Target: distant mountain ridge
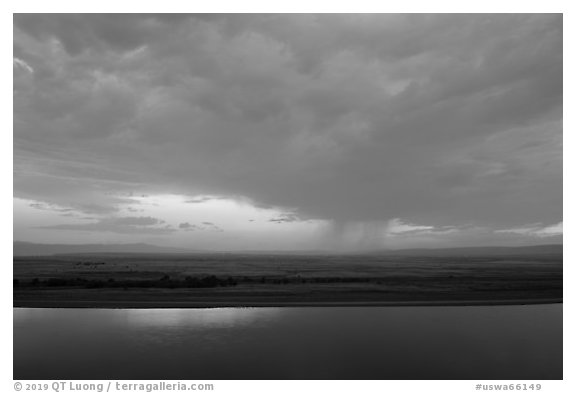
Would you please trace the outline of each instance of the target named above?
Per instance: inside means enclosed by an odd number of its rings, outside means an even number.
[[[13,256],[39,256],[44,255],[67,254],[110,253],[190,253],[195,251],[193,250],[156,246],[144,243],[120,244],[80,244],[76,245],[70,244],[45,244],[16,241],[13,244]]]
[[[218,251],[198,250],[164,247],[157,246],[144,243],[122,244],[81,244],[77,245],[67,244],[45,244],[17,241],[13,242],[13,256],[36,256],[62,254],[122,253],[165,254],[208,253],[219,253]],[[483,247],[433,248],[386,250],[377,250],[364,252],[344,253],[346,254],[384,255],[407,256],[494,256],[519,255],[555,255],[563,253],[563,244],[558,244],[546,245],[527,246],[513,247]],[[302,251],[286,252],[264,251],[227,251],[223,253],[256,254],[307,254],[337,254],[332,251]]]
[[[432,249],[428,248],[416,249],[404,249],[387,251],[386,254],[398,255],[417,256],[493,256],[520,255],[526,254],[535,255],[563,254],[563,244],[552,244],[550,245],[520,246],[512,246],[508,247],[504,246],[494,247],[464,247],[450,248]]]

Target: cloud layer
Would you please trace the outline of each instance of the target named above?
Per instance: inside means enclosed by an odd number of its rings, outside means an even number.
[[[263,207],[277,207],[290,213],[278,219],[287,222],[295,217],[326,220],[343,224],[371,221],[387,222],[397,217],[427,227],[476,225],[499,229],[554,225],[562,221],[562,17],[558,15],[345,15],[14,15],[14,196],[102,215],[102,220],[89,226],[103,228],[112,225],[130,230],[164,229],[109,221],[127,201],[126,192],[187,194],[193,202],[200,195],[232,197]]]

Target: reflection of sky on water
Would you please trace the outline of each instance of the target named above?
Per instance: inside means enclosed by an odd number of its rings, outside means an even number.
[[[106,324],[126,323],[135,328],[145,327],[154,328],[176,328],[195,329],[228,328],[239,327],[269,321],[279,314],[281,310],[277,308],[221,308],[199,309],[60,309],[56,314],[53,309],[31,308],[14,308],[14,325],[40,320],[45,321],[57,318],[60,323],[64,323],[69,320],[75,324],[82,323],[91,323],[99,325]]]
[[[92,344],[99,342],[104,345],[115,343],[119,346],[128,345],[137,353],[146,354],[153,348],[163,347],[163,351],[173,351],[178,347],[191,347],[189,343],[194,342],[194,349],[216,352],[225,351],[231,332],[235,332],[235,343],[248,342],[252,336],[246,331],[262,330],[278,322],[282,308],[221,308],[199,309],[33,309],[16,308],[14,312],[14,328],[20,330],[28,330],[40,323],[44,326],[44,334],[51,334],[55,337],[62,338],[67,337],[72,340],[82,340],[83,336],[90,336]]]
[[[229,349],[227,343],[232,332],[236,332],[235,342],[239,344],[247,341],[251,336],[245,332],[261,329],[275,320],[281,310],[277,308],[213,308],[211,309],[135,309],[123,310],[115,316],[122,319],[122,330],[132,332],[125,335],[124,339],[132,342],[133,347],[143,352],[149,351],[150,346],[167,348],[186,348],[197,351],[202,350],[214,353],[225,352]]]
[[[192,329],[231,328],[244,326],[256,323],[269,320],[280,311],[278,308],[212,308],[210,309],[138,309],[122,310],[127,322],[138,327],[172,327]]]

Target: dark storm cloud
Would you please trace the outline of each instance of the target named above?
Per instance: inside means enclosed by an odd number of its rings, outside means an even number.
[[[68,207],[82,200],[117,212],[119,200],[103,193],[135,191],[227,196],[248,199],[255,205],[282,207],[303,217],[349,222],[403,218],[412,222],[443,226],[473,223],[501,228],[539,223],[550,225],[562,221],[562,15],[416,15],[339,15],[213,15],[200,16],[108,15],[16,15],[14,19],[14,91],[15,195]]]

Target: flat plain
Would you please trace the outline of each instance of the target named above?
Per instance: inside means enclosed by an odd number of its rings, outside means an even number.
[[[221,254],[65,254],[53,256],[14,257],[14,307],[192,307],[282,305],[363,305],[535,303],[562,301],[562,254],[539,255],[471,256],[342,255]]]

